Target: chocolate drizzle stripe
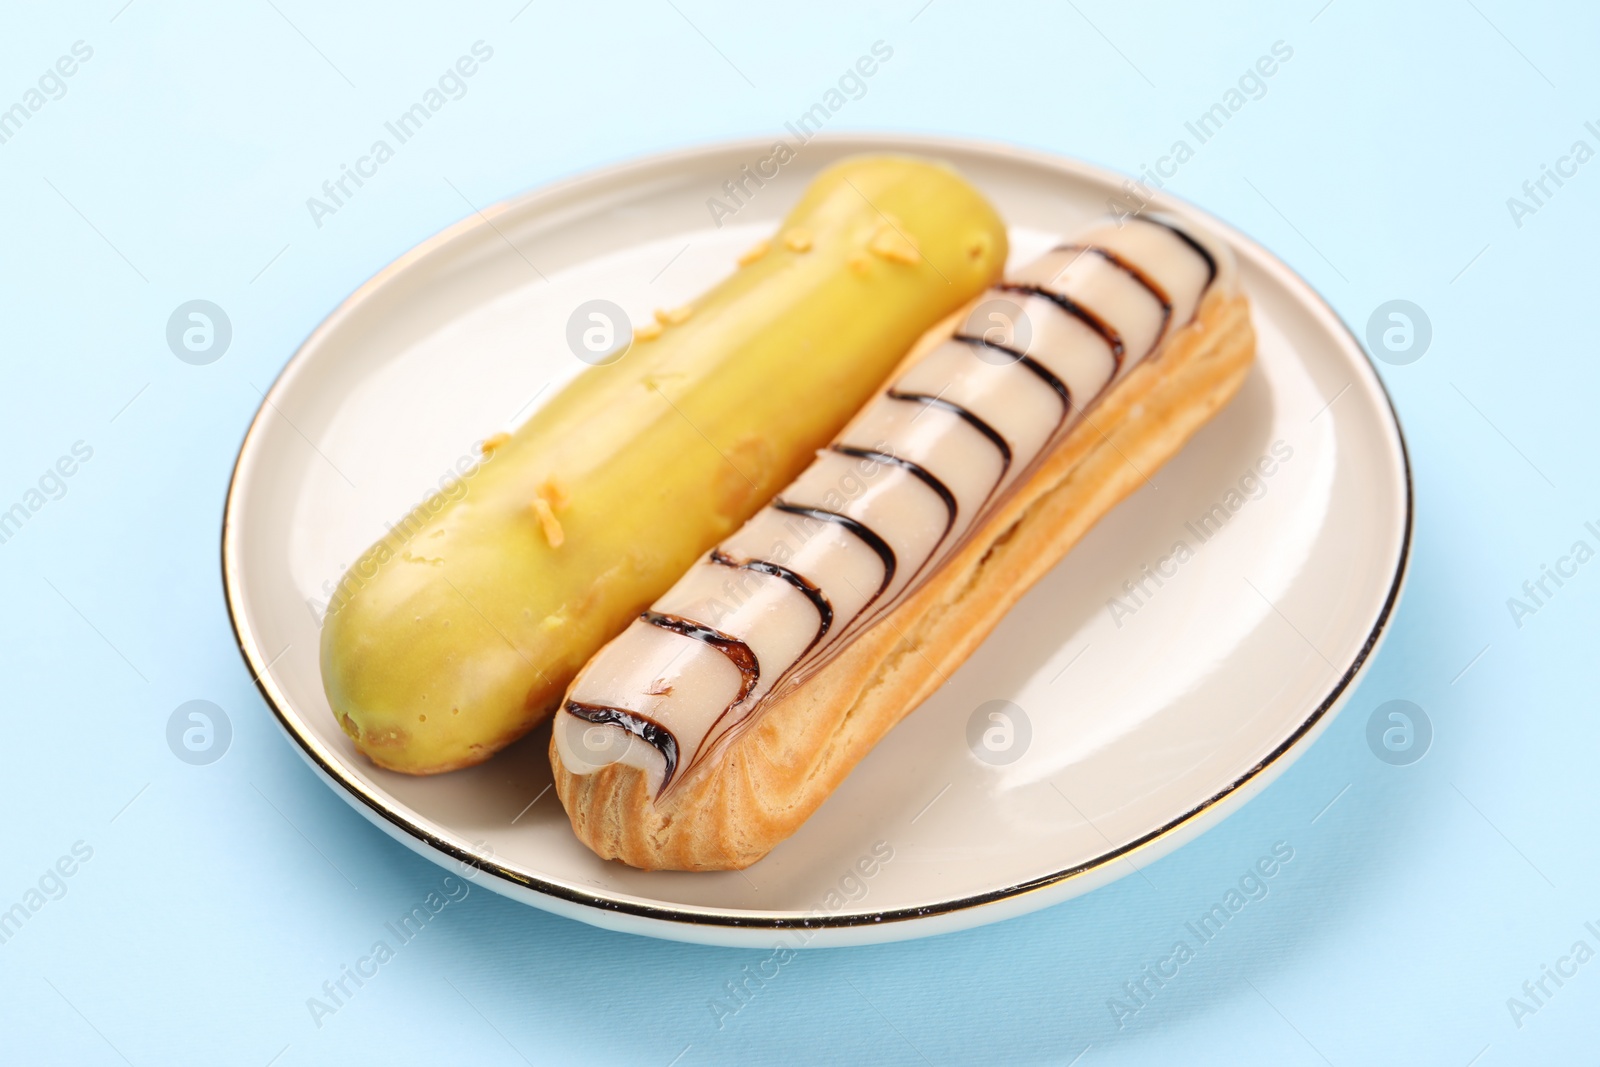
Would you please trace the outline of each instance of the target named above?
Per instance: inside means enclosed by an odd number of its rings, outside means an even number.
[[[891,399],[907,402],[918,403],[950,412],[956,415],[983,435],[998,449],[1002,457],[1002,480],[1012,461],[1012,451],[1008,442],[995,428],[971,411],[955,403],[934,395],[923,393],[906,392],[890,388],[884,395]]]
[[[1204,261],[1208,270],[1208,277],[1205,288],[1209,288],[1216,278],[1218,269],[1216,261],[1211,252],[1192,236],[1177,226],[1156,217],[1148,216],[1139,216],[1144,222],[1161,227],[1175,235]]]
[[[712,563],[733,568],[747,570],[776,577],[786,582],[807,597],[818,612],[819,622],[817,633],[801,656],[807,654],[828,633],[834,618],[834,611],[830,601],[817,585],[799,573],[781,565],[762,559],[737,560],[714,548],[708,557]]]
[[[938,496],[947,508],[947,521],[943,537],[948,535],[956,520],[959,509],[955,496],[944,482],[921,465],[893,454],[842,444],[836,444],[830,447],[833,452],[840,454],[900,468],[918,479]]]
[[[894,551],[880,535],[856,519],[839,513],[809,506],[792,504],[777,498],[771,505],[775,510],[841,526],[859,539],[877,554],[884,567],[884,575],[875,596],[882,594],[892,581],[896,571],[897,563]]]
[[[953,333],[951,339],[957,342],[964,343],[970,347],[988,349],[1006,356],[1011,362],[1025,358],[1025,353],[1013,346],[990,341],[984,338],[960,332]]]
[[[897,467],[914,476],[941,498],[947,510],[946,524],[937,541],[914,570],[899,594],[885,603],[871,605],[874,609],[868,614],[867,605],[850,621],[839,640],[847,640],[846,635],[853,631],[870,626],[895,606],[916,584],[925,569],[938,558],[940,548],[945,544],[955,526],[959,513],[959,505],[954,495],[944,482],[921,465],[889,453],[849,445],[835,444],[830,449],[836,453]]]
[[[678,762],[678,742],[670,730],[634,712],[607,705],[591,704],[568,699],[564,709],[579,719],[601,726],[615,726],[640,739],[660,752],[664,760],[665,770],[658,796],[673,778]]]
[[[1062,401],[1064,406],[1063,420],[1066,413],[1070,413],[1073,403],[1069,387],[1053,372],[1031,356],[1024,356],[1020,362],[1053,389]]]
[[[1057,393],[1063,403],[1065,411],[1070,412],[1073,405],[1070,390],[1063,380],[1033,357],[1013,348],[993,343],[977,337],[957,333],[951,339],[976,347],[983,347],[1004,353],[1027,368]]]
[[[1005,283],[995,287],[998,291],[1019,293],[1035,296],[1049,301],[1068,314],[1085,324],[1105,341],[1110,349],[1117,369],[1120,369],[1125,351],[1125,346],[1120,334],[1108,323],[1097,314],[1068,297],[1036,285],[1019,283]]]
[[[1163,337],[1172,316],[1172,303],[1166,291],[1140,268],[1110,249],[1097,245],[1084,245],[1069,243],[1057,246],[1052,250],[1057,252],[1072,251],[1096,255],[1121,270],[1149,292],[1158,303],[1162,313],[1162,326],[1156,337]]]
[[[700,623],[680,616],[648,610],[641,613],[640,618],[649,624],[709,645],[727,657],[741,674],[741,684],[737,695],[730,705],[735,706],[745,699],[758,682],[760,675],[760,666],[754,651],[744,641]]]

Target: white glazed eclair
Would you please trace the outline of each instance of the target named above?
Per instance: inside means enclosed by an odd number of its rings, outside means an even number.
[[[873,745],[965,659],[1005,612],[1096,520],[1177,450],[1239,388],[1255,350],[1248,312],[1228,250],[1184,221],[1148,216],[1092,228],[1013,274],[925,336],[882,390],[797,480],[692,569],[579,672],[554,720],[551,748],[557,791],[580,838],[600,855],[647,869],[728,869],[749,866],[800,825]]]

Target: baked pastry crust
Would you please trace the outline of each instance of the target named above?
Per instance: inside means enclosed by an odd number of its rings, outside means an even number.
[[[1255,337],[1246,297],[1212,286],[1193,320],[1104,394],[938,573],[796,690],[764,708],[755,723],[660,799],[652,798],[646,772],[619,762],[580,776],[565,768],[553,739],[550,746],[555,788],[580,839],[597,854],[646,870],[741,870],[763,857],[810,816],[882,737],[933,692],[991,632],[1008,610],[1108,512],[1172,456],[1238,391],[1255,356]],[[901,364],[908,368],[952,333],[970,308],[965,308],[925,336]]]

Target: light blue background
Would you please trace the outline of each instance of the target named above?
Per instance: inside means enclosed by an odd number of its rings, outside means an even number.
[[[0,151],[0,508],[11,505],[80,438],[95,454],[0,552],[4,730],[0,758],[0,907],[8,907],[80,839],[94,855],[0,952],[0,1060],[19,1063],[632,1062],[1076,1062],[1593,1063],[1600,1034],[1600,961],[1590,962],[1518,1029],[1505,1002],[1600,920],[1595,641],[1600,565],[1593,562],[1518,629],[1505,601],[1600,519],[1593,432],[1600,387],[1594,318],[1600,162],[1591,162],[1518,228],[1505,201],[1600,119],[1593,7],[1480,0],[1184,4],[804,3],[780,12],[706,0],[589,6],[508,0],[469,5],[110,0],[89,4],[9,3],[0,17],[0,108],[81,38],[94,56]],[[299,342],[344,295],[405,249],[468,213],[450,181],[477,205],[616,159],[733,136],[777,132],[880,38],[895,55],[830,128],[928,131],[1015,142],[1133,171],[1156,157],[1278,39],[1295,54],[1179,175],[1173,188],[1268,244],[1316,285],[1359,334],[1380,302],[1410,298],[1432,318],[1433,346],[1417,364],[1382,367],[1411,442],[1419,506],[1411,583],[1387,644],[1348,709],[1297,766],[1229,822],[1146,872],[1053,910],[993,927],[916,943],[803,955],[719,1031],[707,1003],[763,953],[695,948],[600,932],[473,889],[318,1029],[305,1002],[436,884],[443,873],[376,831],[315,778],[275,728],[236,652],[220,590],[217,543],[223,495],[237,445],[267,386]],[[313,226],[304,201],[477,39],[496,50],[469,88],[324,227]],[[1106,1004],[1278,840],[1296,859],[1122,1030]],[[193,297],[217,301],[233,321],[233,347],[210,367],[179,363],[163,339],[169,313]],[[226,708],[235,736],[222,762],[193,768],[168,751],[164,726],[176,705],[199,697]],[[1368,751],[1366,717],[1392,697],[1422,705],[1437,735],[1421,763],[1393,768]]]

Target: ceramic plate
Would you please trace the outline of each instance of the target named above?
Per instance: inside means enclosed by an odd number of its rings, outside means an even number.
[[[322,691],[317,658],[320,604],[350,561],[472,455],[474,442],[518,423],[583,368],[566,341],[568,317],[586,300],[612,300],[637,320],[697,295],[731,269],[736,255],[772,229],[816,172],[855,151],[908,151],[949,161],[987,193],[1011,227],[1014,263],[1031,259],[1064,233],[1103,214],[1120,176],[1074,161],[972,142],[877,134],[814,139],[734,213],[713,221],[706,202],[745,166],[772,155],[766,140],[717,145],[625,164],[525,194],[474,215],[408,253],[355,292],[314,331],[277,379],[244,439],[229,494],[221,547],[230,613],[249,668],[290,740],[329,784],[385,832],[439,864],[471,864],[480,883],[539,908],[612,929],[705,943],[771,946],[779,929],[792,945],[855,944],[930,935],[1014,916],[1076,896],[1153,861],[1239,807],[1294,760],[1329,722],[1375,650],[1402,588],[1410,537],[1411,489],[1403,440],[1385,391],[1363,351],[1330,308],[1282,262],[1232,229],[1177,201],[1159,205],[1197,218],[1235,247],[1260,340],[1259,359],[1239,395],[1183,452],[1112,513],[1014,609],[977,653],[869,756],[799,832],[745,873],[646,873],[597,859],[575,839],[550,785],[547,726],[479,768],[424,780],[373,768],[337,727]]]

